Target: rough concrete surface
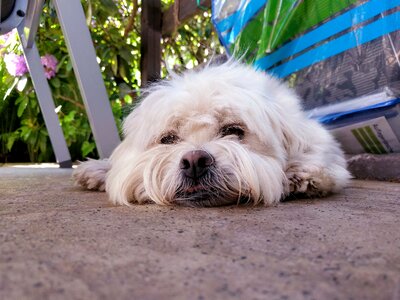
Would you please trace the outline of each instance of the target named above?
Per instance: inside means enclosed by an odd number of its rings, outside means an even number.
[[[73,185],[70,179],[71,170],[14,168],[2,167],[0,173],[0,299],[242,299],[400,299],[400,185],[395,183],[355,181],[341,194],[320,200],[300,200],[285,202],[273,207],[243,207],[197,208],[163,207],[152,205],[138,205],[130,207],[115,207],[108,203],[104,193],[84,191]]]

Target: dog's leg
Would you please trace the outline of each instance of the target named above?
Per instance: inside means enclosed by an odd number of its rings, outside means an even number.
[[[338,171],[344,174],[334,174],[334,171],[325,167],[311,164],[308,165],[295,163],[290,166],[285,173],[288,180],[287,194],[300,194],[309,197],[322,197],[338,190],[343,186],[344,186],[347,179],[346,173],[344,169]]]
[[[106,175],[111,167],[110,161],[106,160],[94,160],[90,159],[82,163],[75,169],[73,173],[73,177],[76,183],[88,189],[93,190],[105,191],[105,183]]]
[[[307,197],[322,197],[340,190],[346,185],[351,177],[346,168],[346,161],[338,143],[326,132],[315,129],[316,136],[309,134],[309,143],[305,143],[295,151],[292,151],[288,158],[285,172],[287,181],[286,184],[286,195],[300,194]]]

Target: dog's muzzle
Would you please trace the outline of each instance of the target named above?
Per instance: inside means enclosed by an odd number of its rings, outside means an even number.
[[[182,184],[178,190],[174,200],[177,205],[203,207],[228,205],[243,202],[238,197],[237,193],[221,189],[221,176],[216,176],[217,170],[215,159],[211,154],[203,150],[196,150],[185,153],[182,157],[179,166],[181,172]],[[247,200],[244,202],[248,202],[248,196]]]

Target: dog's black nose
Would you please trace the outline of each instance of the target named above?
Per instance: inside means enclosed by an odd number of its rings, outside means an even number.
[[[193,150],[195,151],[190,151],[185,154],[182,158],[180,163],[180,167],[186,177],[193,179],[197,179],[205,175],[210,167],[214,162],[214,158],[210,154],[205,151],[201,150]]]

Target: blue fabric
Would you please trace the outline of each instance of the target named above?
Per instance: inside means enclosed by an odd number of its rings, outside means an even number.
[[[260,9],[264,7],[268,0],[253,0],[250,5],[243,5],[247,2],[244,1],[241,3],[237,11],[229,16],[221,20],[214,21],[214,25],[219,33],[221,39],[224,46],[228,49],[229,44],[232,44],[243,29],[247,24],[257,13]]]
[[[269,72],[278,77],[282,78],[302,69],[345,51],[373,40],[381,36],[400,29],[400,12],[397,12],[384,17],[376,21],[361,28],[357,29],[324,44],[301,55],[279,66],[269,70]]]
[[[325,124],[329,124],[340,119],[364,112],[364,113],[370,111],[374,109],[384,108],[388,108],[400,103],[400,98],[395,98],[397,99],[394,99],[383,102],[365,107],[357,109],[350,110],[348,111],[330,114],[323,116],[314,118],[317,120],[321,123]]]
[[[272,53],[256,61],[255,64],[259,69],[266,70],[276,63],[293,55],[340,32],[380,14],[381,13],[400,5],[400,0],[383,1],[381,0],[372,0],[354,8],[322,25],[298,38],[288,43],[282,47],[276,50]]]
[[[217,29],[220,33],[224,33],[226,31],[231,30],[240,13],[240,11],[236,11],[236,12],[216,23],[215,25]]]

